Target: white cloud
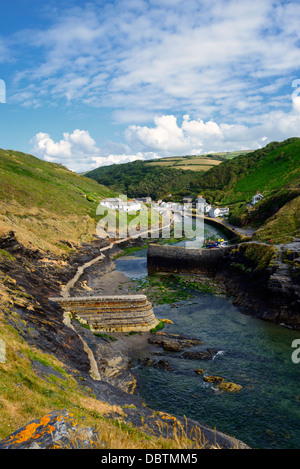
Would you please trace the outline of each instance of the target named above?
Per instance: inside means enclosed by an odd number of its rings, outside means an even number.
[[[76,129],[71,134],[66,132],[60,141],[56,142],[46,133],[41,132],[37,134],[31,139],[32,151],[35,155],[47,161],[61,163],[68,167],[70,169],[76,171],[82,171],[91,166],[95,167],[95,158],[98,158],[99,151],[94,140],[92,139],[87,131]]]
[[[184,115],[181,127],[174,115],[167,115],[154,118],[154,127],[130,125],[127,130],[126,134],[128,141],[135,149],[140,148],[144,151],[156,151],[162,156],[178,155],[240,150],[259,148],[269,142],[275,140],[279,141],[294,136],[300,137],[300,96],[294,96],[290,112],[274,111],[262,116],[262,123],[250,126],[239,124],[218,123],[212,120],[206,121],[199,119],[191,119],[189,115]]]
[[[183,116],[181,125],[175,115],[166,115],[156,116],[152,127],[147,126],[129,125],[125,133],[126,143],[106,141],[100,149],[88,131],[76,129],[71,133],[65,132],[62,139],[56,142],[46,133],[41,132],[35,135],[31,142],[33,154],[48,161],[62,163],[70,169],[78,172],[87,171],[100,166],[129,162],[137,160],[148,160],[168,156],[201,154],[215,152],[254,149],[259,148],[274,140],[278,141],[293,137],[300,137],[300,97],[296,88],[291,104],[291,108],[289,112],[277,110],[262,115],[260,123],[254,125],[232,124],[225,122],[218,123],[212,120],[192,119],[187,113]]]
[[[32,148],[32,153],[38,157],[47,161],[52,162],[61,163],[71,170],[78,172],[88,171],[100,166],[129,162],[137,160],[153,159],[158,157],[155,153],[149,152],[145,153],[139,152],[131,154],[128,146],[111,142],[107,142],[106,146],[106,150],[103,151],[97,147],[95,140],[91,137],[88,131],[76,129],[72,133],[64,132],[62,140],[55,142],[49,134],[41,132],[35,135],[30,141]],[[114,154],[109,151],[113,149],[127,150],[127,153],[122,153]]]
[[[0,38],[0,54],[9,46],[18,51],[15,59],[14,79],[10,85],[10,98],[12,103],[36,108],[43,105],[67,105],[71,115],[73,103],[81,114],[87,116],[89,109],[102,109],[114,118],[114,123],[126,125],[125,143],[106,142],[99,147],[87,130],[75,130],[71,133],[64,133],[61,140],[55,141],[48,133],[39,133],[32,139],[33,153],[50,161],[61,162],[71,169],[82,171],[101,165],[165,156],[256,148],[272,140],[279,140],[300,134],[300,105],[298,96],[294,95],[291,110],[292,81],[299,78],[300,56],[299,2],[274,0],[188,0],[135,0],[107,2],[96,1],[70,8],[62,6],[53,12],[52,21],[35,30],[22,30],[7,39]]]
[[[152,0],[124,2],[117,0],[113,4],[100,2],[88,3],[83,7],[62,8],[60,16],[53,16],[53,23],[42,30],[28,30],[19,32],[14,39],[17,46],[35,57],[38,50],[36,66],[25,67],[16,77],[15,98],[29,82],[34,81],[37,90],[44,91],[39,100],[65,100],[96,107],[109,107],[115,110],[114,117],[124,123],[139,123],[140,115],[151,119],[158,114],[170,114],[183,111],[194,116],[199,115],[205,119],[212,119],[217,113],[224,118],[229,115],[235,120],[246,114],[261,114],[261,99],[268,95],[283,93],[281,89],[300,68],[300,31],[298,27],[299,7],[298,2],[283,3],[276,0],[217,0],[211,3],[206,0],[185,2],[172,0],[161,2]],[[257,99],[253,101],[253,93],[257,93]],[[269,107],[266,100],[264,106]]]

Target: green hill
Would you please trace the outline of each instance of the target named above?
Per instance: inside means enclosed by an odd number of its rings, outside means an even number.
[[[239,226],[251,225],[257,228],[263,225],[272,217],[279,218],[272,222],[273,230],[277,227],[281,227],[273,237],[279,240],[288,240],[297,234],[299,229],[298,210],[293,209],[298,205],[296,200],[300,195],[300,138],[291,138],[282,142],[272,142],[264,148],[242,154],[233,153],[224,160],[224,155],[218,155],[225,161],[220,161],[207,171],[182,170],[182,160],[192,157],[179,157],[148,162],[137,161],[135,162],[98,168],[85,175],[115,190],[126,194],[130,197],[149,196],[156,200],[172,194],[172,199],[180,201],[184,195],[197,195],[201,193],[211,204],[230,207],[230,214],[229,221],[233,224]],[[258,190],[264,195],[263,200],[253,207],[248,205]],[[294,214],[285,225],[281,223],[283,214],[287,217],[286,211]],[[260,230],[261,239],[265,239],[271,233],[267,230]]]
[[[292,138],[282,142],[273,142],[264,147],[246,155],[242,155],[223,163],[217,167],[213,168],[199,178],[198,184],[206,194],[222,203],[228,204],[247,201],[251,201],[251,197],[258,191],[266,195],[276,194],[279,188],[286,187],[294,188],[299,186],[300,168],[299,162],[300,156],[300,138]]]
[[[127,194],[128,197],[134,197],[149,196],[156,200],[166,197],[169,194],[185,195],[189,186],[195,184],[201,173],[197,173],[192,171],[154,165],[153,166],[143,161],[135,161],[129,163],[112,165],[98,168],[85,174],[86,177],[91,178],[117,192]]]
[[[31,155],[9,150],[0,150],[0,235],[11,230],[15,232],[21,242],[26,245],[31,244],[43,250],[69,250],[68,245],[64,242],[75,243],[90,239],[95,233],[95,227],[96,207],[101,199],[115,194],[112,191],[90,179],[79,175],[58,164],[50,163],[39,159]]]
[[[218,167],[213,168],[201,177],[199,181],[202,191],[211,202],[220,205],[228,205],[230,209],[229,221],[233,224],[239,226],[251,225],[256,228],[261,227],[254,237],[264,241],[272,238],[277,242],[287,242],[299,235],[300,219],[299,209],[300,197],[300,138],[292,138],[282,142],[272,142],[264,148],[223,163]],[[265,198],[254,206],[247,205],[259,190]]]

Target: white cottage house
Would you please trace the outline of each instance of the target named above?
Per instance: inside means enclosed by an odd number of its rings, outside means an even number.
[[[220,211],[219,208],[213,207],[209,212],[209,216],[212,218],[218,217],[220,215]]]
[[[259,192],[254,196],[252,198],[252,205],[254,205],[258,202],[263,199],[263,195]]]
[[[128,212],[141,210],[141,203],[137,201],[133,200],[128,201],[124,201],[119,198],[108,198],[101,201],[101,205],[105,206],[114,210],[119,210],[124,212]]]

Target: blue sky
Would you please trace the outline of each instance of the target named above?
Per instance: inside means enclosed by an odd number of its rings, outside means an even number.
[[[300,3],[295,1],[259,0],[185,0],[59,1],[12,0],[1,3],[0,30],[0,79],[6,83],[6,103],[0,103],[0,147],[28,152],[46,160],[59,162],[76,171],[85,171],[101,165],[167,156],[259,148],[273,140],[282,140],[300,134]]]

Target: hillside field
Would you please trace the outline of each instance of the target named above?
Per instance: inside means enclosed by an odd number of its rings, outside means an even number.
[[[114,195],[113,191],[88,178],[80,176],[61,165],[47,162],[39,159],[31,155],[13,151],[0,149],[0,235],[12,231],[16,232],[19,240],[26,245],[30,243],[42,250],[61,251],[67,251],[70,247],[64,242],[73,243],[90,240],[96,232],[96,209],[101,199]]]

